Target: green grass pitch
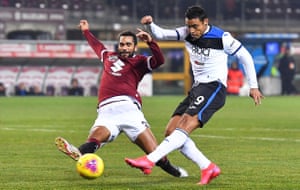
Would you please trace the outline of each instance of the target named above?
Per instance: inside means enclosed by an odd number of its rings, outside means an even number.
[[[141,189],[172,190],[176,189],[185,190],[200,189],[221,190],[226,189],[281,190],[300,189],[300,96],[291,96],[287,97],[266,97],[261,106],[255,107],[250,97],[228,97],[225,107],[218,111],[204,128],[196,130],[191,136],[198,146],[210,159],[218,164],[222,170],[222,174],[207,186],[201,187],[196,185],[200,178],[200,173],[195,164],[185,158],[177,151],[172,152],[169,157],[172,162],[183,167],[188,171],[190,176],[186,178],[175,178],[165,173],[155,166],[150,176],[142,175],[140,171],[125,165],[124,157],[135,157],[143,155],[142,151],[129,141],[123,133],[116,141],[105,146],[96,153],[102,157],[106,166],[103,176],[94,180],[87,180],[80,177],[75,170],[75,162],[58,151],[53,143],[56,136],[63,136],[75,145],[79,145],[85,141],[89,130],[96,116],[96,97],[14,97],[0,98],[0,189],[10,190],[25,189],[73,189],[110,189],[117,189],[132,190]],[[163,139],[164,128],[174,108],[183,97],[179,96],[155,96],[153,97],[144,97],[143,110],[159,142]]]

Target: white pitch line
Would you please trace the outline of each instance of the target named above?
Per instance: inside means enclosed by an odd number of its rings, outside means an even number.
[[[227,131],[267,131],[278,132],[276,131],[281,132],[300,132],[300,128],[298,129],[283,129],[267,128],[219,128],[215,130],[221,131],[219,130]]]
[[[31,128],[33,129],[28,129],[12,128],[0,128],[2,130],[12,131],[16,130],[20,131],[21,130],[25,131],[38,132],[68,132],[73,133],[78,131],[70,130],[65,130],[49,129],[37,129]]]
[[[300,142],[300,139],[281,138],[263,137],[244,137],[238,136],[240,137],[225,136],[207,135],[193,135],[193,134],[190,136],[195,137],[209,138],[220,139],[232,139],[251,140],[258,140],[265,141],[284,142]],[[48,129],[38,129],[34,128],[30,129],[12,128],[0,128],[2,130],[19,130],[37,132],[68,132],[73,133],[80,132],[82,131],[66,130]],[[229,128],[227,128],[227,130],[232,130]],[[236,129],[231,129],[234,130]]]
[[[233,139],[250,140],[256,140],[267,141],[284,142],[300,142],[300,139],[281,138],[264,137],[235,137],[223,136],[207,135],[192,135],[190,136],[197,137],[207,138],[224,139]]]

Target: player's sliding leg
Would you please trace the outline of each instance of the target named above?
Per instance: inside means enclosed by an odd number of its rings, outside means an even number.
[[[61,137],[57,137],[55,140],[55,143],[58,149],[59,150],[67,155],[76,161],[80,158],[82,154],[81,153],[75,146],[69,143],[65,139]]]
[[[61,137],[57,137],[55,140],[56,145],[58,149],[73,159],[77,161],[80,157],[80,156],[85,154],[88,153],[93,153],[97,151],[100,146],[100,144],[97,140],[89,138],[87,142],[81,145],[78,149],[73,145],[69,143],[68,142],[68,141]],[[182,168],[177,166],[172,165],[170,162],[167,158],[164,158],[157,162],[157,165],[163,169],[164,171],[173,176],[178,177],[187,177],[188,173]],[[150,174],[152,170],[146,169],[142,169],[143,174]]]

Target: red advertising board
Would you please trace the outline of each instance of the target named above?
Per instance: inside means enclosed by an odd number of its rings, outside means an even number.
[[[96,55],[87,43],[71,43],[65,42],[67,43],[48,43],[50,42],[42,43],[38,42],[38,43],[31,42],[25,43],[14,43],[10,41],[5,41],[8,43],[0,43],[0,57],[15,58],[74,58],[83,59],[81,58],[94,59],[98,57]],[[107,49],[113,51],[114,49],[114,45],[110,43],[106,44]]]

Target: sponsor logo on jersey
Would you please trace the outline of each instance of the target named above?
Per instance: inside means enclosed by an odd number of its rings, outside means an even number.
[[[204,56],[209,56],[210,54],[210,48],[201,48],[197,46],[193,45],[192,48],[192,53],[193,55]]]
[[[120,71],[124,68],[122,67],[126,65],[119,59],[115,62],[111,64],[113,65],[110,67],[112,71],[111,74],[117,76],[121,76],[122,74],[118,72]]]

